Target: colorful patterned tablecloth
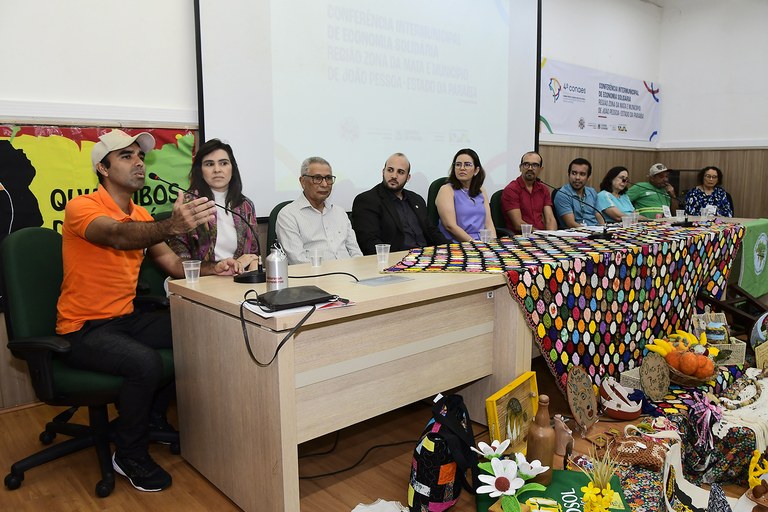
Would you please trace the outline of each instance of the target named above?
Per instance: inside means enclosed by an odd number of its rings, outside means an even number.
[[[696,294],[702,285],[713,296],[720,297],[725,288],[732,259],[744,234],[744,226],[708,221],[694,223],[693,227],[677,227],[665,222],[650,222],[637,224],[630,228],[612,228],[612,240],[592,240],[585,237],[534,235],[530,237],[503,238],[489,243],[469,242],[413,250],[386,272],[506,272],[511,293],[519,303],[541,351],[563,392],[568,369],[574,365],[583,365],[597,386],[606,375],[615,375],[640,365],[645,343],[661,333],[688,327]]]

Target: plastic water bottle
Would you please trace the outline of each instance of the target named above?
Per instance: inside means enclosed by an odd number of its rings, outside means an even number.
[[[270,253],[266,259],[266,275],[267,291],[273,291],[283,289],[288,287],[288,271],[287,258],[284,251],[277,241],[273,246]]]

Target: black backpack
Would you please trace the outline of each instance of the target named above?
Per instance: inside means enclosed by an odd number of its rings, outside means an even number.
[[[442,504],[441,511],[457,503],[462,487],[473,495],[479,484],[477,462],[477,454],[470,449],[474,444],[474,436],[469,414],[461,396],[453,394],[441,398],[432,406],[432,417],[425,428],[413,454],[410,481],[408,488],[408,504],[411,512],[421,512],[431,510],[430,504]],[[471,470],[471,485],[465,480],[466,470]]]

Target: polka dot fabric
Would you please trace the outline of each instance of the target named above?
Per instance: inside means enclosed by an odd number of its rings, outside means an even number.
[[[713,295],[720,296],[725,286],[731,260],[745,231],[739,226],[714,225],[708,228],[679,229],[663,224],[638,235],[641,244],[608,252],[594,252],[583,258],[576,258],[508,272],[510,290],[522,307],[541,351],[557,380],[559,386],[563,391],[568,370],[573,364],[584,367],[596,386],[607,375],[615,376],[640,364],[645,343],[663,333],[682,328],[687,330],[699,285]]]
[[[661,333],[687,327],[700,285],[716,298],[722,295],[732,259],[745,232],[742,225],[708,222],[695,223],[693,227],[677,227],[665,222],[648,222],[626,229],[615,229],[612,240],[591,240],[584,237],[541,236],[504,238],[487,243],[477,241],[414,249],[387,272],[506,272],[510,291],[521,306],[539,347],[563,392],[568,369],[573,365],[583,366],[597,386],[605,375],[615,375],[640,365],[644,344]]]

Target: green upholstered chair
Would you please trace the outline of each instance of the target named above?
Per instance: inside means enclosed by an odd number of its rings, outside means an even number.
[[[442,177],[434,180],[429,186],[427,198],[427,217],[429,222],[435,226],[438,226],[439,216],[436,204],[436,197],[441,186],[447,182],[447,177]]]
[[[14,355],[27,361],[33,387],[38,398],[49,405],[70,407],[46,425],[39,438],[42,443],[50,446],[13,464],[4,482],[8,489],[18,489],[27,470],[88,447],[95,446],[101,471],[101,479],[96,485],[96,494],[100,497],[107,497],[114,489],[114,476],[111,459],[108,405],[116,402],[123,379],[117,376],[72,368],[60,358],[69,351],[69,342],[55,333],[58,298],[63,275],[61,234],[46,228],[33,227],[21,229],[7,236],[0,247],[0,268],[4,285],[5,315],[9,340],[8,347]],[[178,433],[152,432],[149,438],[172,444],[172,451],[178,451]],[[79,425],[68,422],[79,406],[87,407],[89,412],[89,425]],[[173,378],[173,350],[161,350],[166,379]],[[58,433],[72,437],[55,444],[51,444]]]
[[[278,214],[283,207],[292,202],[293,201],[285,201],[276,205],[272,210],[269,216],[268,225],[267,240],[267,244],[265,252],[265,256],[269,255],[272,247],[277,238],[276,233],[276,222]]]
[[[512,232],[506,228],[505,212],[503,210],[501,202],[501,197],[504,190],[499,190],[492,194],[490,201],[490,205],[491,215],[498,237],[507,236],[507,237],[512,236]]]

